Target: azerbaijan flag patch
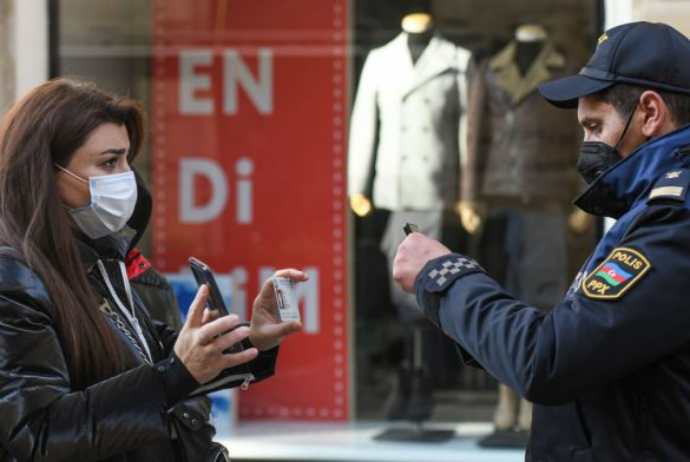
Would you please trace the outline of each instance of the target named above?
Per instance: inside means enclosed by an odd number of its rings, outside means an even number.
[[[583,280],[582,290],[589,297],[595,299],[618,299],[643,276],[651,267],[649,261],[638,251],[623,247],[614,248],[608,258]]]

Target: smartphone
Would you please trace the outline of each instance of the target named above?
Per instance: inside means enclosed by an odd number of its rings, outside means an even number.
[[[198,285],[206,284],[209,288],[210,294],[206,304],[207,309],[219,312],[221,316],[227,315],[228,311],[225,305],[221,294],[216,283],[213,273],[210,267],[194,257],[189,257],[189,264],[195,279]]]
[[[410,223],[406,223],[403,228],[405,232],[406,235],[408,235],[412,233],[413,232],[420,232],[420,230],[418,226],[414,224]]]
[[[193,274],[198,286],[205,283],[209,288],[209,297],[206,304],[206,309],[220,312],[220,316],[224,316],[229,313],[226,307],[212,271],[210,267],[194,257],[190,257],[188,261]],[[236,353],[244,350],[242,342],[238,342],[222,352],[226,354],[231,353]],[[222,335],[228,332],[224,332]]]

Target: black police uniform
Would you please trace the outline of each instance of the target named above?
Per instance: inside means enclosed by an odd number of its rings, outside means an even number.
[[[577,201],[585,210],[618,218],[585,265],[565,297],[549,316],[515,299],[486,274],[476,262],[456,253],[429,261],[415,282],[416,296],[429,318],[457,343],[465,362],[476,362],[501,381],[535,404],[533,425],[527,461],[673,461],[690,460],[690,221],[690,126],[648,142],[600,176]]]

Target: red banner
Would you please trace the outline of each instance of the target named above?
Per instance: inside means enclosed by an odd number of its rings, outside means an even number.
[[[288,339],[281,348],[276,376],[240,394],[240,417],[344,420],[348,419],[348,378],[346,274],[345,134],[346,106],[346,0],[154,0],[153,5],[153,86],[152,107],[153,149],[152,186],[155,202],[153,224],[153,263],[164,272],[176,273],[186,268],[189,255],[210,264],[221,280],[232,281],[231,299],[236,312],[247,315],[261,282],[277,268],[294,267],[308,272],[312,279],[298,289],[304,332]]]

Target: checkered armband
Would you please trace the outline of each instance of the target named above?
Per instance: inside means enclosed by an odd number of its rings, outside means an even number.
[[[436,293],[441,292],[448,288],[454,281],[465,274],[484,271],[478,263],[471,258],[457,254],[451,254],[431,261],[426,265],[422,271],[424,275],[423,282],[424,286],[427,291]]]
[[[419,274],[415,282],[415,291],[418,304],[423,308],[426,315],[437,327],[440,327],[439,316],[440,302],[442,293],[452,285],[456,280],[465,275],[478,272],[484,272],[484,269],[475,261],[469,257],[458,254],[448,254],[430,261],[425,266]]]

